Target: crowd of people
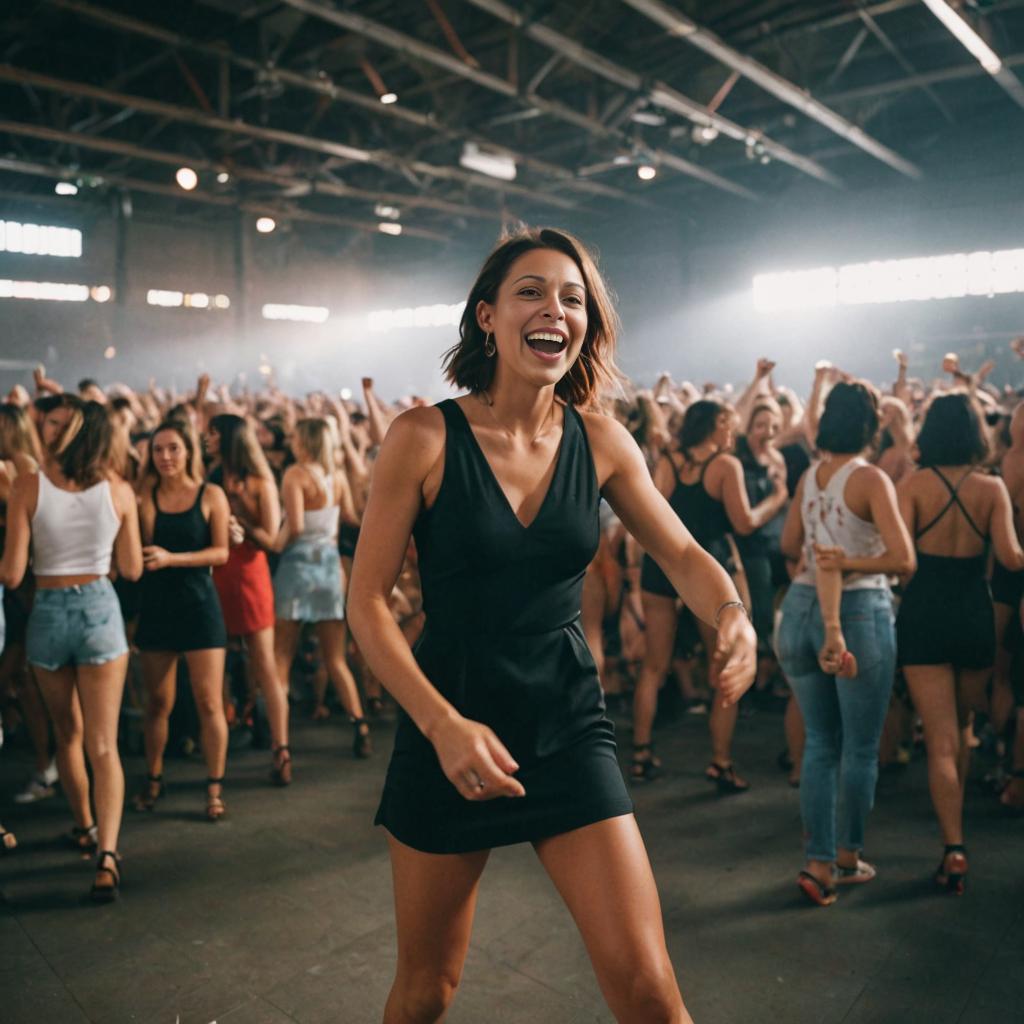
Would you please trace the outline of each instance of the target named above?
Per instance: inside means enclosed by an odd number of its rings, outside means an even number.
[[[587,418],[564,416],[530,516],[512,507],[481,437],[506,431],[480,366],[515,358],[486,324],[494,290],[468,313],[479,320],[481,364],[449,364],[449,377],[492,399],[479,408],[451,403],[420,432],[448,431],[448,457],[423,475],[450,504],[464,487],[462,516],[493,515],[509,550],[529,552],[547,491],[593,491],[594,416],[624,425],[667,507],[730,581],[757,635],[752,691],[786,701],[780,765],[798,790],[806,840],[799,889],[816,905],[835,903],[838,885],[870,883],[877,870],[863,855],[879,769],[906,761],[916,735],[924,738],[930,791],[943,847],[934,879],[945,891],[964,893],[968,869],[962,811],[972,749],[991,751],[985,783],[1007,814],[1024,814],[1024,549],[1024,406],[1013,388],[996,389],[949,354],[935,379],[912,378],[900,352],[893,381],[879,387],[821,362],[806,400],[775,382],[775,364],[762,358],[744,390],[676,382],[666,373],[647,391],[621,379],[599,399],[586,390]],[[383,400],[364,378],[361,401],[325,391],[294,398],[275,388],[228,391],[203,376],[189,394],[84,381],[68,391],[38,368],[33,393],[17,385],[0,406],[0,491],[5,535],[0,573],[6,629],[0,672],[5,727],[19,724],[35,756],[35,772],[14,799],[25,805],[63,792],[71,817],[70,844],[97,861],[91,898],[107,903],[120,892],[118,838],[126,791],[117,735],[126,706],[142,714],[146,775],[127,802],[135,812],[153,812],[164,794],[165,757],[179,680],[190,686],[207,780],[204,814],[213,823],[228,813],[228,735],[260,718],[270,736],[269,782],[285,787],[294,779],[289,729],[298,675],[312,676],[313,717],[328,718],[328,683],[351,723],[353,756],[373,756],[372,721],[388,698],[377,675],[386,676],[394,638],[440,659],[422,632],[438,638],[456,612],[435,596],[467,571],[455,546],[444,576],[436,552],[449,543],[434,510],[391,546],[395,584],[379,607],[361,599],[356,639],[349,634],[345,595],[377,468],[402,509],[399,456],[384,441],[399,418],[408,460],[418,457],[410,430],[424,399]],[[609,712],[632,718],[626,777],[633,785],[668,785],[653,739],[659,702],[677,686],[686,712],[708,718],[707,779],[724,797],[750,789],[731,753],[742,701],[721,698],[724,660],[718,617],[736,601],[681,600],[680,572],[664,565],[668,540],[641,545],[607,502],[600,502],[594,555],[583,573],[578,645],[590,648]],[[522,608],[501,610],[525,581],[503,563],[505,591],[466,611],[486,637],[499,635],[501,614],[523,618],[514,635],[540,635]],[[409,817],[394,782],[403,767],[396,752],[379,818],[401,840],[403,827],[433,850],[428,826]],[[564,345],[558,317],[529,339],[540,361]],[[582,289],[570,267],[554,306],[572,329],[574,287]],[[425,613],[419,556],[430,543],[433,607]],[[379,524],[356,573],[370,574],[384,535]],[[467,802],[490,782],[481,769],[466,769],[465,782]],[[506,748],[491,750],[505,780],[517,769]],[[486,820],[463,821],[468,836],[491,836]],[[0,826],[1,850],[13,853],[18,840]],[[422,754],[400,727],[401,753]],[[387,637],[388,656],[373,649],[375,633]],[[546,445],[550,416],[530,442]]]

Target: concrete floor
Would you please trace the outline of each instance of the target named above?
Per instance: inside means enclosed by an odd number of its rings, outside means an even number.
[[[169,794],[152,816],[127,813],[121,846],[125,856],[123,898],[115,907],[92,907],[82,898],[91,880],[90,865],[62,848],[56,838],[69,824],[61,797],[25,808],[9,800],[28,772],[24,751],[8,748],[0,761],[0,812],[21,841],[18,853],[0,861],[0,1019],[6,1024],[99,1022],[161,1024],[368,1024],[379,1021],[395,961],[390,879],[383,835],[371,825],[390,740],[390,722],[377,727],[378,754],[367,763],[348,757],[349,731],[337,718],[324,725],[298,721],[293,741],[297,781],[286,791],[268,786],[266,751],[239,751],[229,764],[228,819],[214,826],[202,820],[204,768],[194,760],[168,762]],[[755,787],[745,795],[720,800],[701,777],[706,747],[704,719],[688,718],[662,728],[658,740],[670,774],[634,794],[662,896],[670,947],[689,1008],[698,1024],[1007,1024],[1024,1021],[1024,822],[1002,819],[992,798],[972,792],[969,806],[970,885],[962,900],[935,893],[929,878],[940,853],[922,763],[881,782],[866,852],[879,867],[879,879],[824,911],[804,904],[793,882],[801,860],[797,796],[774,766],[783,728],[779,713],[763,712],[740,722],[737,757]],[[450,1024],[577,1024],[610,1021],[574,926],[528,846],[496,850],[485,874],[473,942]],[[138,758],[127,763],[131,794],[144,771]]]

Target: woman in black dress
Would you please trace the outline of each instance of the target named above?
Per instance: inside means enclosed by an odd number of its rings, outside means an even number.
[[[169,720],[175,701],[179,657],[185,658],[200,723],[201,743],[208,770],[206,818],[216,822],[227,812],[222,797],[228,738],[223,696],[226,631],[210,568],[228,562],[230,506],[221,487],[204,482],[200,444],[190,423],[168,419],[153,432],[140,497],[140,517],[144,542],[145,573],[142,582],[140,620],[136,635],[147,692],[144,728],[148,778],[133,804],[137,811],[151,811],[164,792],[163,770]]]
[[[587,410],[601,386],[614,379],[615,314],[593,260],[576,240],[556,230],[526,230],[502,242],[485,264],[469,296],[457,345],[446,358],[447,377],[470,394],[398,416],[380,451],[356,557],[349,599],[350,622],[368,662],[403,708],[377,821],[389,831],[398,930],[398,969],[384,1015],[385,1024],[437,1021],[455,996],[469,940],[479,879],[492,846],[530,841],[581,929],[605,998],[619,1021],[689,1022],[667,954],[657,891],[618,764],[596,672],[579,623],[581,581],[599,543],[598,501],[602,493],[628,530],[657,559],[697,615],[719,627],[716,653],[722,701],[735,702],[753,680],[756,638],[728,575],[693,540],[655,487],[635,441],[614,419]],[[387,606],[411,534],[417,541],[426,616],[425,632],[411,653]]]

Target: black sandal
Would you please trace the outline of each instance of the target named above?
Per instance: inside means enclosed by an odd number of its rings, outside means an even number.
[[[366,718],[351,719],[354,728],[353,747],[353,756],[360,759],[368,759],[373,754],[373,747],[368,724]]]
[[[92,857],[98,851],[98,827],[94,824],[87,827],[74,826],[66,836],[69,845],[82,855],[83,859]]]
[[[218,778],[208,777],[206,783],[208,791],[207,796],[206,816],[209,821],[216,822],[225,816],[227,808],[222,798],[222,793],[215,796],[209,793],[209,788],[215,785],[223,787],[224,775]]]
[[[721,794],[728,795],[747,791],[750,787],[749,783],[737,775],[733,764],[724,766],[712,760],[705,770],[705,779],[716,784]]]
[[[633,754],[631,762],[630,781],[637,784],[654,781],[662,775],[662,761],[654,755],[654,744],[650,742],[642,744],[633,744]]]
[[[120,856],[114,851],[105,850],[100,852],[97,861],[96,869],[97,873],[104,873],[110,876],[113,884],[109,886],[100,886],[94,882],[90,890],[90,895],[93,902],[98,903],[109,903],[114,901],[118,898],[121,879],[117,869],[120,864]],[[107,867],[104,862],[109,858],[114,861],[114,868]]]
[[[165,795],[165,787],[163,781],[163,775],[154,775],[148,774],[145,787],[133,799],[132,805],[134,810],[140,812],[152,812],[158,800]]]
[[[962,844],[947,844],[944,848],[943,855],[935,875],[936,884],[955,895],[963,895],[965,891],[968,866],[966,855],[966,847]],[[947,861],[951,861],[950,866],[951,870],[947,870]]]
[[[18,844],[14,833],[7,830],[0,826],[0,854],[5,855],[11,853],[16,849]]]
[[[273,784],[282,787],[290,785],[292,781],[290,749],[286,744],[273,748],[274,763],[270,775]]]

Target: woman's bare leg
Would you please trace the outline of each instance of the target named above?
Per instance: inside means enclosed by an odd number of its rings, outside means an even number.
[[[914,704],[923,722],[927,756],[929,787],[944,844],[959,844],[963,842],[962,819],[963,795],[959,774],[961,731],[958,721],[955,678],[952,667],[948,665],[904,666],[904,673]]]
[[[253,681],[258,689],[262,691],[266,705],[273,747],[288,746],[288,724],[289,720],[288,693],[288,676],[279,673],[275,657],[275,631],[272,626],[249,635],[245,638]],[[295,633],[297,638],[299,624],[295,623]]]
[[[94,794],[100,850],[116,851],[124,802],[124,776],[117,745],[118,724],[128,659],[127,653],[100,665],[82,665],[77,668],[76,682],[82,705],[85,746],[93,774]],[[109,884],[109,876],[97,874],[97,883],[104,885]]]
[[[141,653],[141,663],[146,692],[146,701],[144,717],[144,734],[147,771],[151,777],[163,776],[164,756],[168,739],[169,719],[175,703],[178,654],[174,652],[146,652]]]
[[[25,649],[23,644],[14,644],[4,650],[5,662],[9,653],[14,664],[21,664],[24,668],[16,674],[16,692],[33,750],[34,758],[34,768],[37,773],[43,773],[49,768],[51,759],[50,748],[50,721],[31,667],[24,664]]]
[[[398,958],[396,974],[384,1013],[383,1024],[434,1024],[442,1019],[455,996],[469,943],[480,878],[490,851],[444,855],[422,853],[403,844],[389,835],[398,940]]]
[[[674,643],[677,620],[676,599],[642,592],[642,601],[646,626],[645,632],[646,646],[642,666],[635,686],[633,713],[633,741],[635,746],[650,743],[659,690],[668,672]]]
[[[53,672],[34,665],[33,670],[55,731],[57,747],[57,762],[60,782],[77,828],[86,829],[93,825],[88,775],[85,764],[82,709],[75,687],[75,670],[67,665]]]
[[[605,820],[534,844],[537,854],[576,921],[606,1001],[619,1024],[693,1024],[684,1005],[666,947],[660,903],[645,847],[632,814]]]
[[[359,720],[364,717],[356,681],[348,665],[346,655],[347,627],[343,619],[339,621],[324,621],[316,624],[316,629],[325,666],[337,694],[345,710],[351,718]]]
[[[718,681],[710,658],[716,644],[716,631],[708,624],[698,620],[699,630],[704,648],[708,658],[708,678],[713,691],[709,719],[709,728],[712,751],[712,761],[723,769],[732,766],[732,743],[739,711],[738,702],[724,708],[717,694]]]
[[[189,651],[185,655],[200,725],[200,737],[208,774],[212,778],[221,778],[225,774],[228,739],[228,729],[224,709],[221,682],[224,673],[225,651],[222,647]]]

